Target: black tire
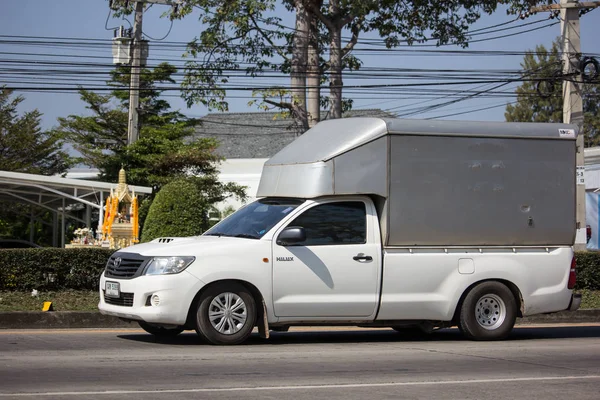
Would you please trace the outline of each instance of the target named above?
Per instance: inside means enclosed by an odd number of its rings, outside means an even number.
[[[142,329],[151,334],[157,337],[162,338],[171,338],[177,336],[184,330],[180,328],[166,328],[159,326],[154,325],[141,321],[138,322],[138,323]]]
[[[196,330],[200,337],[206,339],[209,343],[219,345],[233,345],[242,343],[250,336],[255,325],[257,316],[256,303],[253,296],[243,285],[235,283],[224,283],[217,284],[207,289],[202,295],[198,304],[196,315]],[[235,301],[234,306],[239,299],[243,304],[241,307],[233,310],[222,302],[229,296],[230,302]],[[228,316],[219,317],[216,313],[222,311],[224,315],[226,309],[230,310]],[[209,317],[209,312],[213,312],[213,322]],[[222,309],[219,304],[223,305]]]
[[[509,335],[513,328],[517,317],[517,304],[514,296],[510,289],[500,282],[489,281],[480,284],[471,289],[465,298],[460,308],[459,329],[468,339],[475,340],[500,340],[504,339]]]

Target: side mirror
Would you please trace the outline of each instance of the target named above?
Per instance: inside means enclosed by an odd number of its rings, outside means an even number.
[[[279,235],[276,242],[278,245],[283,246],[292,245],[306,240],[306,235],[305,231],[303,227],[299,227],[291,226],[293,227],[288,227],[283,230]]]

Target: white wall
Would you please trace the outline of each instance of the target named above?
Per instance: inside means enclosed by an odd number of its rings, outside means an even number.
[[[246,192],[248,196],[247,203],[255,200],[262,171],[263,165],[269,159],[226,159],[220,166],[219,180],[225,183],[233,182],[247,187]],[[215,206],[221,211],[230,206],[237,210],[245,203],[240,202],[235,199],[229,199]]]
[[[584,150],[585,164],[585,168],[584,177],[585,181],[586,191],[593,191],[600,188],[600,147],[593,147],[591,148],[587,148]]]

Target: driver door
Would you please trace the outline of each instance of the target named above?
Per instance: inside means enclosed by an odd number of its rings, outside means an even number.
[[[285,227],[302,227],[307,235],[305,241],[288,245],[277,243],[277,234],[273,243],[273,290],[274,312],[279,317],[327,318],[344,317],[369,317],[375,313],[378,297],[378,283],[380,279],[380,257],[381,251],[378,235],[376,240],[374,231],[377,227],[373,219],[376,214],[372,203],[358,201],[333,201],[315,204],[291,221]]]

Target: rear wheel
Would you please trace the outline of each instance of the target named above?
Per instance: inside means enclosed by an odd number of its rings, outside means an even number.
[[[216,284],[205,291],[199,301],[196,316],[196,329],[199,335],[212,344],[229,345],[242,343],[250,336],[255,325],[257,313],[255,300],[250,292],[242,285],[235,283]]]
[[[179,328],[167,328],[160,326],[154,325],[141,321],[138,322],[138,323],[142,329],[151,334],[157,337],[162,338],[167,338],[174,337],[180,334],[184,330]]]
[[[512,330],[516,321],[517,311],[517,306],[515,298],[513,294],[508,287],[501,283],[491,281],[479,284],[469,291],[463,302],[460,312],[459,328],[466,337],[473,340],[498,340],[506,338]]]

